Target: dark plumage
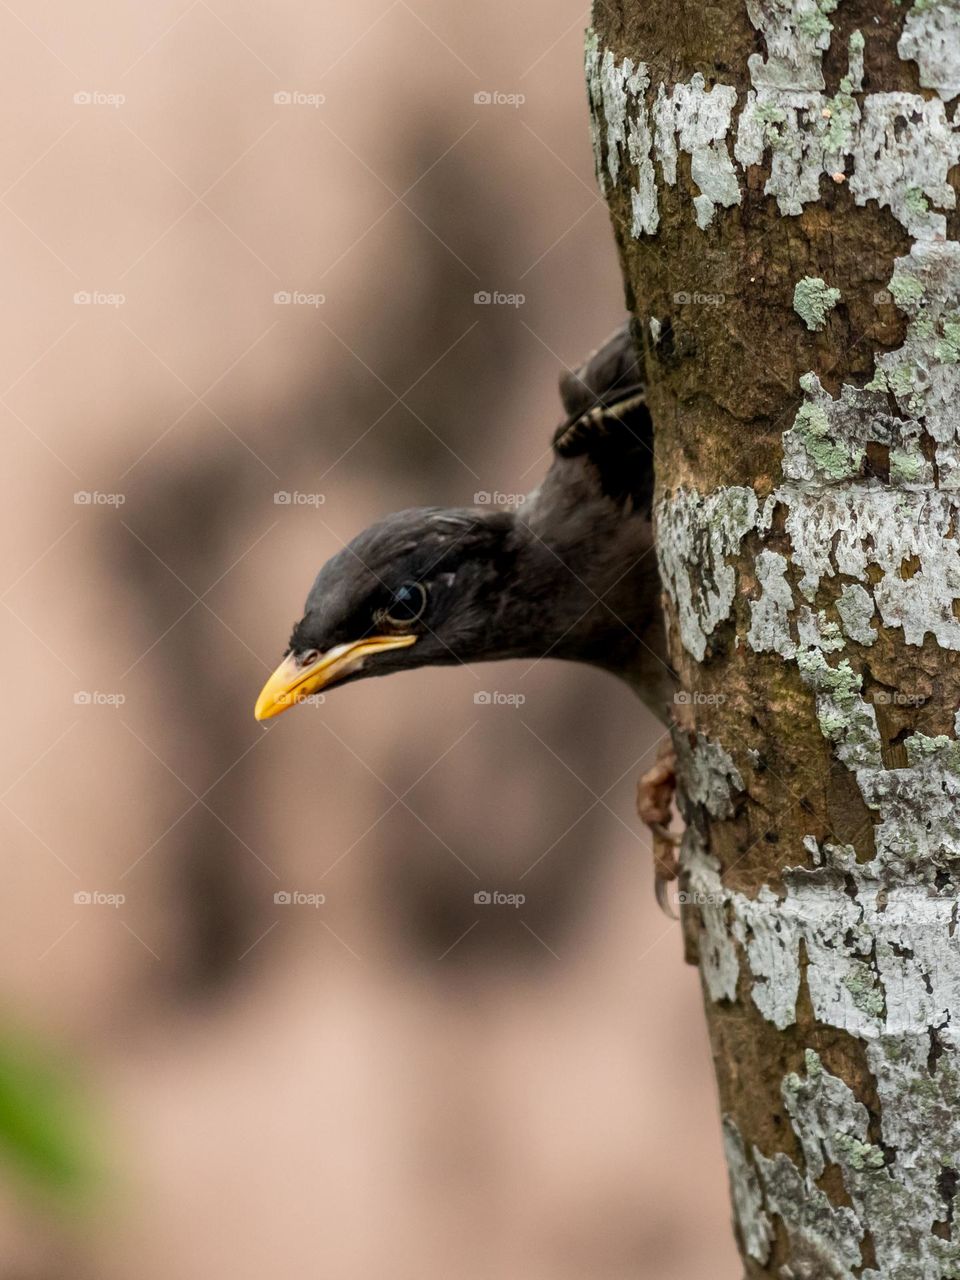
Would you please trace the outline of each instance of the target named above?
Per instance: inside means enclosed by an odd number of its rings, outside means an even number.
[[[275,714],[322,687],[416,667],[512,658],[559,658],[596,665],[626,679],[663,720],[674,682],[666,660],[657,566],[652,537],[653,455],[652,426],[629,327],[624,324],[579,370],[562,375],[561,392],[567,417],[554,436],[554,460],[542,484],[516,510],[419,508],[394,514],[365,530],[320,570],[292,636],[285,660],[266,687],[257,706],[258,719]]]

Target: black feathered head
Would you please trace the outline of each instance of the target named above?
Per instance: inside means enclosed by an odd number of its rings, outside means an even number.
[[[400,512],[370,527],[326,564],[315,581],[283,662],[265,686],[256,707],[257,719],[267,719],[331,684],[418,667],[513,658],[557,658],[591,664],[622,676],[662,715],[675,678],[667,663],[651,514],[653,490],[652,423],[643,393],[641,371],[629,325],[624,325],[576,371],[565,374],[560,387],[567,416],[553,437],[553,465],[519,510],[427,508]]]
[[[512,513],[427,508],[401,511],[369,527],[322,567],[307,598],[304,615],[294,627],[286,657],[263,689],[254,712],[259,720],[271,718],[331,684],[423,666],[470,662],[472,658],[509,657],[523,651],[523,624],[498,618],[510,593],[503,588],[515,578],[515,564],[521,539]]]

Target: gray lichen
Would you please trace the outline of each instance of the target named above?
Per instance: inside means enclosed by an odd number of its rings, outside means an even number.
[[[747,1254],[761,1265],[768,1259],[773,1239],[773,1230],[769,1219],[763,1208],[763,1197],[756,1169],[747,1154],[743,1140],[734,1120],[728,1116],[723,1119],[723,1138],[735,1216]]]
[[[688,84],[676,84],[669,96],[660,85],[653,112],[655,144],[665,183],[676,186],[678,151],[686,152],[691,158],[691,177],[701,193],[694,199],[697,223],[703,230],[711,223],[716,206],[730,207],[741,203],[739,183],[726,141],[736,103],[736,90],[731,86],[718,85],[708,92],[702,75],[696,73]]]
[[[784,482],[770,501],[783,504],[801,593],[812,602],[824,579],[842,574],[865,588],[869,585],[883,625],[902,628],[906,643],[920,645],[930,633],[943,648],[960,648],[960,623],[953,606],[960,597],[960,509],[957,422],[953,409],[960,396],[960,365],[953,358],[960,298],[960,245],[915,245],[910,260],[900,260],[894,278],[901,306],[911,318],[904,347],[877,357],[877,376],[865,389],[844,386],[837,401],[828,395],[813,374],[802,379],[806,400],[784,438]],[[865,472],[866,452],[872,442],[888,449],[889,473],[886,483]],[[936,440],[941,489],[933,489],[933,469],[920,444],[924,431]],[[890,414],[886,392],[894,394],[903,417]],[[914,565],[916,570],[905,574],[903,565]],[[914,372],[923,364],[923,378]]]
[[[827,315],[837,305],[841,298],[841,293],[839,289],[827,286],[824,280],[818,277],[804,277],[795,286],[793,303],[794,309],[811,331],[821,330],[825,327]]]
[[[606,176],[604,162],[602,105],[602,86],[600,76],[600,68],[601,54],[599,36],[593,27],[587,29],[584,48],[584,67],[589,107],[591,140],[593,149],[596,175],[598,185],[602,191],[606,191]]]
[[[862,1261],[861,1246],[864,1230],[852,1208],[834,1206],[824,1192],[803,1177],[789,1157],[780,1152],[771,1160],[755,1149],[754,1156],[763,1184],[765,1205],[769,1214],[779,1216],[784,1224],[790,1244],[791,1274],[809,1280],[853,1280],[853,1269]]]
[[[715,909],[706,932],[713,955],[721,958],[726,984],[714,998],[730,998],[730,974],[739,975],[739,962],[729,952],[731,938],[739,944],[747,958],[753,1002],[780,1029],[793,1023],[801,976],[801,945],[806,958],[806,982],[817,1020],[870,1041],[881,1035],[919,1034],[930,1026],[945,1027],[960,1004],[960,949],[953,887],[960,878],[960,742],[952,737],[915,734],[906,739],[907,766],[888,768],[883,763],[875,711],[862,695],[861,679],[843,658],[833,667],[817,649],[797,655],[801,671],[814,690],[821,729],[855,777],[871,821],[875,852],[870,862],[859,862],[853,847],[828,844],[818,851],[813,870],[800,866],[783,872],[784,896],[763,889],[755,899],[723,889],[718,871],[701,851],[693,860],[699,886],[709,893]]]
[[[946,102],[960,94],[960,7],[955,0],[934,0],[930,3],[915,4],[907,15],[898,47],[899,56],[905,60],[913,59],[918,63],[920,84],[925,87],[935,89]]]
[[[936,1280],[959,1274],[960,1245],[933,1229],[952,1217],[943,1195],[944,1175],[954,1176],[959,1152],[952,1123],[960,1103],[957,1070],[945,1057],[931,1070],[923,1039],[894,1040],[881,1038],[868,1044],[867,1055],[879,1095],[883,1148],[870,1140],[868,1111],[844,1081],[825,1070],[817,1055],[808,1050],[806,1075],[789,1074],[783,1079],[782,1094],[801,1153],[799,1164],[781,1152],[770,1159],[754,1146],[751,1159],[731,1120],[725,1120],[725,1143],[736,1178],[735,1203],[761,1244],[771,1216],[780,1216],[791,1243],[791,1268],[808,1263],[815,1269],[791,1273],[821,1277],[862,1275],[863,1280]],[[831,1165],[839,1170],[850,1206],[834,1207],[816,1183]],[[865,1269],[862,1245],[869,1232],[877,1265]],[[764,1193],[758,1203],[751,1180],[754,1167],[758,1168]]]
[[[713,818],[728,818],[733,812],[732,791],[743,791],[743,779],[729,752],[720,743],[711,741],[701,733],[697,733],[692,747],[686,735],[679,734],[675,743],[687,798],[694,803],[702,805]]]
[[[825,480],[840,481],[848,479],[860,471],[866,449],[858,442],[844,439],[840,433],[832,433],[830,416],[823,403],[808,402],[798,410],[791,433],[790,446],[796,444],[809,464],[809,474],[802,478],[811,478],[817,474]],[[796,464],[797,458],[791,448],[790,469],[795,475],[799,468]]]
[[[687,891],[696,905],[702,928],[699,950],[701,975],[708,995],[714,1002],[736,1000],[740,971],[740,963],[734,936],[728,927],[727,914],[729,896],[723,885],[718,860],[708,852],[698,826],[690,823],[684,832],[680,855]],[[680,791],[681,809],[686,808],[686,798]]]
[[[708,819],[724,819],[734,813],[734,793],[743,790],[743,778],[732,757],[723,745],[697,733],[692,744],[686,734],[676,732],[673,736],[678,758],[678,774],[683,781],[678,798],[687,823],[680,854],[688,891],[696,905],[705,931],[700,951],[703,980],[712,1000],[735,1000],[739,975],[739,962],[734,942],[727,930],[726,899],[718,861],[707,851],[702,833],[704,824],[697,815],[697,809]]]
[[[749,968],[752,1000],[764,1017],[781,1031],[796,1022],[796,1006],[800,988],[800,972],[796,957],[800,934],[798,923],[792,920],[784,902],[765,885],[754,900],[740,895],[732,902],[730,932],[745,954]]]
[[[848,58],[847,93],[862,93],[865,70],[864,63],[865,39],[861,30],[857,29],[851,33],[848,43]]]
[[[775,652],[784,657],[792,657],[796,650],[790,628],[790,613],[794,606],[792,590],[787,580],[787,559],[779,553],[765,549],[759,553],[756,563],[756,574],[761,592],[759,599],[750,603],[751,623],[747,635],[747,641],[756,653]]]
[[[863,486],[850,493],[791,495],[787,526],[795,551],[794,561],[801,570],[800,589],[812,600],[824,578],[839,573],[864,584],[879,575],[872,592],[884,626],[902,628],[906,643],[920,647],[929,633],[943,649],[960,649],[960,624],[952,605],[960,596],[960,547],[955,538],[960,502],[955,496],[935,491],[927,493],[888,492]],[[903,573],[904,564],[920,566],[912,575]]]
[[[960,243],[952,242],[914,244],[908,257],[897,260],[889,288],[897,305],[908,318],[907,335],[901,349],[877,356],[874,387],[893,394],[901,411],[916,417],[937,445],[936,453],[941,489],[956,490],[960,487],[960,421],[957,416],[957,405],[960,400]]]
[[[861,105],[852,91],[852,76],[848,76],[837,95],[831,98],[819,93],[783,93],[764,88],[751,91],[740,117],[734,155],[742,166],[763,164],[765,150],[771,149],[771,171],[764,190],[777,199],[781,214],[798,215],[806,204],[820,200],[820,179],[825,175],[849,172],[849,185],[858,205],[873,199],[890,210],[912,235],[929,239],[946,234],[946,218],[932,207],[954,209],[957,200],[947,175],[960,156],[960,138],[954,125],[947,119],[943,102],[905,93],[866,94]],[[772,123],[774,109],[783,112],[783,121]]]
[[[654,168],[650,153],[652,142],[644,93],[650,85],[647,67],[628,58],[619,63],[610,49],[601,54],[597,34],[592,30],[587,34],[586,53],[586,73],[592,120],[592,130],[598,178],[602,189],[617,185],[621,172],[631,172],[631,197],[635,236],[654,233],[660,224]]]
[[[664,586],[676,606],[682,642],[689,653],[699,661],[704,657],[708,640],[718,625],[729,616],[736,588],[736,574],[728,559],[739,551],[741,540],[756,522],[758,504],[754,490],[733,485],[705,497],[692,490],[682,490],[661,502],[658,508],[658,530],[657,549]]]
[[[956,207],[956,195],[948,179],[948,172],[960,159],[960,137],[947,117],[942,100],[926,100],[917,95],[902,93],[869,94],[864,100],[861,126],[853,152],[853,170],[849,185],[857,203],[862,205],[873,199],[890,209],[912,236],[928,238],[946,235],[946,219],[943,214],[930,211],[920,212],[915,199],[907,200],[907,191],[920,191],[934,205],[950,210]]]
[[[770,174],[764,186],[765,193],[776,198],[781,213],[794,216],[799,215],[806,204],[820,200],[820,178],[843,168],[860,120],[860,107],[852,97],[844,100],[842,113],[832,114],[835,104],[821,93],[781,92],[764,86],[750,91],[739,119],[734,154],[742,168],[762,165],[769,152]]]
[[[657,155],[667,184],[676,185],[678,151],[683,151],[691,156],[691,176],[700,193],[693,200],[697,224],[703,229],[711,222],[716,207],[741,203],[739,183],[727,143],[737,96],[734,87],[720,85],[708,90],[703,75],[694,75],[688,84],[677,84],[669,95],[661,84],[652,115],[645,100],[650,81],[647,67],[628,58],[618,61],[611,50],[601,52],[595,31],[588,32],[586,47],[586,70],[598,180],[603,190],[618,184],[622,175],[629,175],[633,236],[656,233],[659,225],[659,210],[653,156],[654,135]]]
[[[837,609],[840,616],[844,632],[849,638],[857,643],[868,646],[876,642],[878,631],[870,624],[874,614],[874,602],[866,589],[858,584],[846,584],[837,602]]]
[[[629,174],[633,235],[653,234],[660,224],[654,159],[659,160],[665,184],[676,185],[678,152],[690,154],[696,222],[703,230],[712,223],[717,208],[741,204],[741,169],[771,161],[764,192],[776,198],[781,213],[797,216],[807,204],[819,200],[822,177],[842,175],[859,205],[875,200],[887,208],[914,237],[935,241],[946,235],[945,211],[957,207],[949,172],[960,160],[960,122],[947,118],[943,97],[930,100],[915,94],[895,92],[862,93],[865,38],[855,29],[848,42],[848,70],[833,96],[825,95],[821,61],[829,42],[835,0],[746,0],[752,23],[764,34],[768,57],[750,57],[753,87],[735,124],[735,86],[716,84],[709,88],[699,72],[687,83],[658,86],[652,112],[647,102],[649,68],[628,58],[618,61],[611,50],[601,51],[595,32],[587,33],[586,66],[598,176],[604,190]],[[913,7],[900,45],[915,50],[923,72],[949,98],[955,93],[960,55],[952,50],[957,5],[944,3]],[[922,38],[933,30],[943,34],[943,43],[927,50]],[[728,136],[736,135],[731,156]]]
[[[856,1006],[865,1013],[875,1018],[880,1018],[884,1010],[884,998],[882,990],[878,987],[874,973],[866,963],[860,963],[847,972],[843,981],[851,995]]]
[[[823,736],[834,744],[837,757],[851,769],[879,766],[881,757],[875,709],[862,698],[862,677],[852,669],[848,660],[844,658],[835,665],[830,665],[819,647],[799,651],[796,659],[802,678],[815,692],[817,716]]]
[[[818,90],[823,88],[822,55],[829,47],[832,28],[828,15],[836,9],[838,0],[746,0],[747,13],[753,26],[761,33],[768,55],[766,61],[759,53],[749,56],[748,63],[753,85],[784,90]]]
[[[845,385],[836,401],[825,391],[815,374],[807,374],[800,381],[806,400],[798,411],[792,426],[784,435],[784,474],[788,481],[805,482],[804,491],[810,493],[816,484],[833,487],[862,477],[868,445],[877,444],[898,453],[902,472],[897,476],[891,475],[890,483],[925,485],[932,483],[932,468],[924,457],[921,447],[922,424],[912,418],[894,417],[881,388],[872,385],[862,390]],[[865,488],[879,488],[878,483],[863,478]]]

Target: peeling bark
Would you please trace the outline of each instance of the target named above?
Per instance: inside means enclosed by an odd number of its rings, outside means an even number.
[[[681,900],[688,947],[698,956],[717,1070],[734,1210],[746,1275],[785,1279],[942,1280],[960,1276],[960,1225],[953,1222],[960,1154],[960,289],[956,167],[960,157],[960,2],[945,0],[708,0],[695,8],[665,0],[598,5],[585,50],[598,176],[611,210],[631,306],[644,347],[656,430],[658,544],[673,661],[684,686],[674,711],[685,832]]]

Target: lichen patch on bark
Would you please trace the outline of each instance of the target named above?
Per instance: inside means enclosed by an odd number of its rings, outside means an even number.
[[[705,0],[699,36],[666,0],[598,9],[587,58],[598,162],[644,339],[656,433],[658,548],[672,658],[684,688],[704,695],[676,708],[681,807],[687,826],[681,851],[684,928],[699,957],[724,1111],[724,1140],[747,1275],[790,1280],[940,1280],[960,1277],[960,1227],[954,1222],[960,1143],[960,243],[945,238],[958,227],[955,170],[960,158],[960,0]]]
[[[791,1275],[859,1277],[863,1280],[926,1280],[960,1276],[960,1245],[936,1230],[952,1221],[952,1197],[944,1190],[955,1185],[957,1151],[949,1123],[960,1103],[956,1069],[942,1061],[930,1070],[926,1044],[879,1040],[868,1046],[868,1059],[876,1077],[882,1117],[879,1145],[871,1140],[869,1112],[843,1080],[827,1072],[815,1051],[807,1051],[803,1075],[793,1072],[784,1077],[780,1092],[802,1155],[795,1160],[780,1152],[771,1159],[755,1146],[749,1156],[735,1121],[727,1115],[723,1124],[735,1213],[749,1255],[762,1263],[769,1254],[770,1212],[782,1218],[791,1242],[794,1264]],[[829,1168],[838,1170],[850,1205],[835,1206],[817,1185]],[[864,1267],[863,1243],[869,1234],[875,1266]],[[821,1269],[806,1271],[797,1268],[814,1263]]]
[[[828,286],[824,280],[818,277],[805,277],[797,283],[794,292],[794,309],[811,331],[822,330],[825,326],[828,313],[839,303],[842,295],[838,289]]]
[[[934,89],[948,102],[960,93],[960,6],[953,0],[941,2],[915,3],[906,18],[897,50],[904,60],[914,59],[919,64],[921,85]]]
[[[736,120],[737,87],[719,82],[708,88],[701,73],[686,83],[657,85],[653,102],[647,100],[651,82],[649,65],[629,58],[618,61],[591,30],[587,44],[587,76],[598,170],[605,184],[629,183],[633,210],[632,235],[654,235],[661,224],[655,160],[666,186],[677,185],[677,151],[689,153],[695,221],[702,230],[712,225],[716,208],[742,204],[742,189],[752,181],[751,172],[770,162],[764,192],[776,198],[782,214],[797,216],[806,205],[821,200],[821,179],[847,183],[859,206],[872,201],[888,208],[913,237],[944,237],[948,225],[943,211],[956,208],[956,195],[948,179],[950,169],[960,161],[960,126],[947,116],[944,101],[904,92],[863,93],[863,35],[855,31],[848,48],[848,70],[834,95],[823,93],[821,36],[814,38],[808,26],[831,0],[780,0],[774,4],[758,4],[772,57],[764,64],[757,54],[751,60],[753,86]],[[805,2],[812,11],[796,17]]]
[[[708,638],[729,615],[736,586],[736,572],[728,562],[730,557],[739,552],[741,542],[746,533],[755,526],[758,509],[757,496],[752,488],[731,487],[706,496],[690,491],[680,491],[659,508],[658,554],[665,588],[677,608],[681,638],[686,649],[698,661],[704,658]]]
[[[744,781],[735,752],[699,732],[679,750],[688,828],[682,854],[689,905],[699,913],[701,966],[707,995],[715,1002],[736,1002],[745,991],[760,1015],[781,1032],[794,1025],[804,989],[816,1023],[865,1042],[880,1098],[882,1131],[903,1097],[950,1120],[948,1139],[916,1127],[909,1140],[940,1143],[938,1156],[919,1165],[888,1138],[882,1148],[869,1139],[867,1110],[844,1081],[824,1073],[814,1053],[806,1077],[786,1076],[782,1095],[804,1158],[754,1148],[750,1159],[727,1119],[727,1144],[735,1205],[746,1252],[760,1264],[766,1260],[770,1216],[783,1220],[793,1259],[823,1274],[853,1277],[865,1263],[860,1245],[869,1236],[878,1266],[862,1269],[863,1277],[927,1280],[960,1265],[960,1247],[931,1230],[941,1218],[935,1190],[960,1157],[958,1073],[951,1056],[960,1051],[960,935],[957,930],[960,874],[960,711],[948,735],[904,734],[896,764],[887,763],[876,704],[865,696],[863,676],[845,653],[849,641],[869,649],[884,631],[900,630],[905,646],[922,646],[931,633],[942,650],[960,650],[960,623],[951,605],[960,598],[957,494],[936,488],[939,468],[924,453],[924,439],[953,445],[955,427],[947,411],[956,362],[946,341],[960,283],[956,246],[929,245],[897,263],[892,293],[911,319],[903,348],[878,358],[887,389],[844,386],[834,399],[812,373],[802,380],[804,403],[783,435],[783,481],[761,506],[747,489],[721,489],[706,496],[683,489],[664,498],[657,514],[664,581],[689,656],[702,662],[708,638],[730,614],[744,578],[757,584],[743,641],[757,653],[774,652],[794,666],[813,697],[817,722],[838,763],[852,775],[863,802],[864,830],[851,843],[805,837],[807,855],[753,895],[727,887],[722,862],[709,850],[711,826],[730,817]],[[818,1184],[828,1165],[839,1167],[850,1204],[836,1205]],[[765,545],[777,510],[789,548],[789,555]],[[844,579],[831,611],[817,607],[825,581]],[[878,447],[891,464],[883,480],[864,465]],[[926,1047],[932,1035],[943,1056],[932,1081]],[[908,384],[895,373],[905,365],[925,372]],[[922,1245],[911,1244],[920,1222]]]

